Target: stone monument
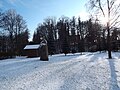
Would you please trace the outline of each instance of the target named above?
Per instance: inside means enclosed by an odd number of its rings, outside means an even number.
[[[40,44],[40,48],[41,46],[40,51],[40,60],[44,61],[48,61],[49,60],[48,57],[48,50],[47,41],[44,39],[43,39]]]

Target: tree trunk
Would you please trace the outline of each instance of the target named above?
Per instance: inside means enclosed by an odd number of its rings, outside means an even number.
[[[110,9],[110,4],[109,0],[107,0],[108,12],[108,16],[107,29],[108,33],[107,42],[108,46],[107,44],[108,48],[108,58],[111,59],[112,58],[111,51],[111,43],[110,30],[110,11],[111,7]]]
[[[108,52],[108,58],[111,59],[112,58],[111,51],[111,40],[110,33],[109,22],[107,22],[107,31],[108,33],[107,38],[107,42],[108,50],[107,48]]]

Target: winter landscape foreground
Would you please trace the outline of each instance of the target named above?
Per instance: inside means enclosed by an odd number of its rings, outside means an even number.
[[[98,53],[84,53],[83,55],[77,54],[69,54],[66,56],[65,56],[62,54],[55,55],[48,57],[51,59],[48,61],[40,61],[39,58],[33,58],[17,57],[14,59],[9,59],[0,61],[0,90],[120,90],[120,53],[113,53],[113,59],[107,59],[107,53],[102,53],[96,52]]]

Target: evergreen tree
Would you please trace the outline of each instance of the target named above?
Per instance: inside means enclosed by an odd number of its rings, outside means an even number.
[[[66,56],[70,51],[70,50],[67,38],[65,37],[63,42],[62,45],[62,51],[65,55]]]

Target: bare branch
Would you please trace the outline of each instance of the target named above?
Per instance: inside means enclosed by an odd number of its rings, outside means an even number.
[[[118,15],[111,24],[110,26],[114,25],[114,24],[120,17],[120,15]]]
[[[117,0],[112,0],[110,3],[110,9],[113,7],[116,1]]]
[[[119,23],[112,27],[113,29],[115,27],[120,28],[120,21]]]
[[[120,8],[120,4],[118,5],[116,6],[118,7],[115,7],[110,11],[113,12],[113,16],[114,14],[115,16]],[[114,8],[115,10],[113,10]],[[115,8],[116,8],[117,9],[115,9]]]
[[[101,0],[98,0],[99,5],[100,9],[101,10],[104,17],[105,17],[105,14],[101,5]]]
[[[118,24],[120,23],[120,21],[118,21],[116,22],[110,26],[110,29],[114,27]]]

